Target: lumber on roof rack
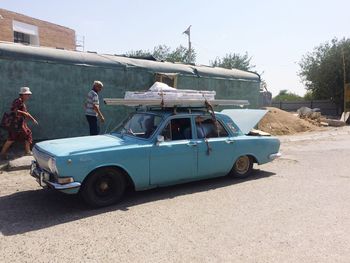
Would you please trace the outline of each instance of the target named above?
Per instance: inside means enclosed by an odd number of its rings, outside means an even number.
[[[173,100],[165,99],[164,100],[160,99],[132,99],[110,98],[105,98],[103,102],[107,105],[112,105],[135,106],[133,107],[142,106],[148,106],[171,107],[206,107],[206,102],[209,102],[213,106],[246,106],[250,103],[246,100],[215,100],[195,99],[177,99]]]

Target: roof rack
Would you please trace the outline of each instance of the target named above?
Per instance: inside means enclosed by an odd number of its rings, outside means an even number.
[[[179,108],[198,108],[207,107],[207,103],[210,103],[213,107],[218,106],[239,106],[241,107],[249,105],[248,100],[206,100],[205,98],[201,99],[132,99],[110,98],[105,98],[103,102],[107,105],[111,105],[130,106],[134,107],[147,106],[152,106],[166,108],[176,107]]]

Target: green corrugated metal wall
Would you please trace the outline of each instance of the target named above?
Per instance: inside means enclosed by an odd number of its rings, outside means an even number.
[[[23,86],[29,86],[33,94],[27,105],[31,113],[39,121],[39,126],[35,126],[30,123],[35,140],[88,135],[88,126],[85,118],[83,104],[94,80],[101,80],[104,84],[104,88],[101,94],[101,109],[106,118],[106,123],[101,127],[101,131],[109,130],[123,119],[131,109],[125,107],[107,106],[102,103],[102,97],[123,97],[126,90],[145,90],[153,84],[155,71],[145,68],[115,65],[97,66],[59,63],[21,59],[20,57],[6,58],[0,56],[0,114],[8,110],[13,99],[17,98],[19,88]],[[259,81],[238,80],[221,78],[203,77],[179,74],[178,76],[177,89],[190,89],[213,90],[217,92],[217,98],[232,99],[248,99],[252,108],[257,107],[259,92]]]

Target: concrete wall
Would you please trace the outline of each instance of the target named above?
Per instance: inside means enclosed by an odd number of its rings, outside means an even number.
[[[38,28],[39,34],[39,45],[48,47],[61,48],[69,50],[76,50],[75,35],[75,31],[69,28],[33,18],[20,14],[3,9],[0,8],[0,41],[14,42],[13,20],[24,23],[39,27]]]

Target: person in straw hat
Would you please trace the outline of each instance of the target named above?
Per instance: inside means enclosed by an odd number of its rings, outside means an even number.
[[[32,120],[36,124],[38,124],[37,120],[28,112],[25,102],[29,99],[32,93],[29,87],[21,87],[19,93],[19,97],[13,101],[11,108],[11,112],[12,120],[10,127],[8,129],[8,137],[5,143],[2,148],[1,153],[1,159],[8,159],[7,152],[11,145],[16,141],[24,141],[25,155],[31,155],[32,134],[31,130],[27,125],[26,120],[28,119]]]

